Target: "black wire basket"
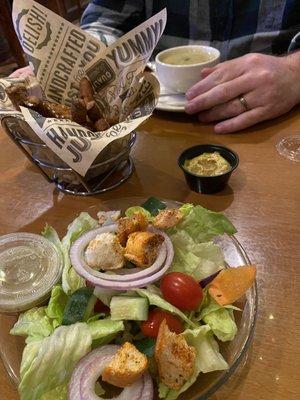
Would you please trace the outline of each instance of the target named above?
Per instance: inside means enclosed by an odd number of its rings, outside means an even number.
[[[125,182],[130,176],[133,170],[133,162],[130,156],[130,152],[136,140],[136,133],[132,132],[126,136],[112,142],[101,151],[89,169],[84,177],[80,175],[69,166],[59,157],[41,140],[24,120],[10,116],[6,116],[1,121],[2,127],[7,134],[23,152],[30,162],[35,165],[49,182],[54,183],[59,190],[71,194],[85,196],[99,194],[113,189]]]

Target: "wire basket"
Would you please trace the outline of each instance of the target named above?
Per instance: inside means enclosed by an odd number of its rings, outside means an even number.
[[[71,194],[85,196],[99,194],[113,189],[127,180],[130,176],[133,170],[133,162],[130,156],[130,152],[136,140],[136,133],[132,132],[126,136],[112,142],[101,151],[89,169],[84,177],[80,175],[70,167],[48,147],[40,139],[25,121],[15,117],[8,116],[3,118],[1,122],[4,130],[11,139],[15,142],[32,164],[36,166],[48,181],[54,183],[59,190]]]

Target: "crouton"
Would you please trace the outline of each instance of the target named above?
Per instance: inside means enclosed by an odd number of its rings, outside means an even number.
[[[141,231],[145,230],[147,228],[148,224],[147,218],[144,213],[140,212],[135,212],[132,217],[128,217],[120,218],[118,221],[118,231],[117,235],[122,246],[125,246],[129,235],[130,234],[134,232]]]
[[[166,209],[160,211],[153,221],[153,226],[154,226],[159,229],[167,229],[172,227],[176,225],[182,221],[183,217],[183,213],[178,209]]]
[[[165,320],[160,324],[160,326],[155,348],[155,359],[157,363],[160,378],[165,385],[172,389],[179,390],[184,384],[193,374],[195,365],[196,351],[194,347],[188,345],[183,335],[174,333],[170,331]]]
[[[153,263],[157,257],[160,247],[164,240],[162,236],[158,234],[146,231],[141,232],[135,232],[130,234],[128,238],[125,250],[125,258],[136,265],[140,267],[147,267],[153,264]]]
[[[102,373],[102,380],[111,384],[115,386],[123,388],[130,385],[134,382],[140,378],[147,369],[148,365],[148,361],[146,356],[137,350],[135,346],[129,342],[125,342],[110,362],[104,369]]]

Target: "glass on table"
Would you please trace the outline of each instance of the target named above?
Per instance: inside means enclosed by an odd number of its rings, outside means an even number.
[[[292,161],[296,162],[300,162],[300,134],[294,134],[282,137],[277,141],[276,146],[278,153],[284,157]]]

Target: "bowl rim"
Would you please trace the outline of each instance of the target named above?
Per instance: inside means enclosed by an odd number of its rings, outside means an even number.
[[[212,178],[210,179],[217,178],[223,176],[227,174],[230,174],[238,167],[239,163],[239,157],[237,153],[233,150],[225,146],[217,144],[200,144],[188,148],[186,149],[179,155],[178,160],[178,165],[182,170],[183,172],[196,178]],[[183,162],[182,158],[183,158],[185,153],[189,151],[203,146],[209,146],[217,148],[224,150],[228,153],[229,153],[233,156],[235,160],[234,164],[232,164],[230,162],[231,168],[230,170],[220,174],[216,175],[202,175],[193,173],[184,168],[183,163],[186,159],[185,157]],[[208,151],[204,151],[197,154],[200,155],[204,153]],[[218,151],[217,149],[213,151]]]
[[[166,67],[178,69],[187,68],[187,69],[195,67],[202,67],[210,64],[213,62],[217,61],[220,57],[220,51],[216,48],[211,46],[203,45],[183,45],[181,46],[175,46],[161,51],[156,55],[155,59],[155,63],[163,66]],[[212,50],[215,55],[212,59],[198,63],[183,65],[166,63],[160,60],[161,55],[163,55],[169,52],[179,49],[183,49],[184,48],[195,49]]]
[[[253,340],[257,321],[258,311],[258,290],[257,281],[256,278],[252,286],[249,290],[253,293],[253,305],[252,312],[249,319],[251,328],[250,327],[249,333],[246,339],[241,346],[239,352],[236,357],[234,361],[230,366],[225,372],[223,376],[209,387],[207,389],[202,395],[201,393],[199,400],[204,400],[208,399],[211,395],[215,394],[218,389],[225,384],[235,371],[240,364],[241,361],[246,354]],[[225,236],[229,237],[237,248],[238,248],[247,264],[245,265],[250,265],[252,264],[244,248],[236,237],[235,235],[231,235],[225,234]]]

